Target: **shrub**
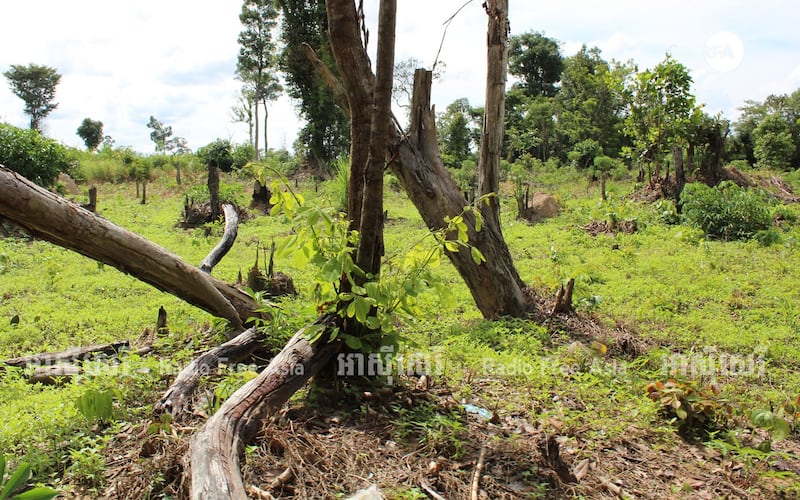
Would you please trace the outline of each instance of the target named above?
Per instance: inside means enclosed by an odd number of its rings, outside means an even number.
[[[66,147],[41,135],[38,131],[22,129],[5,124],[0,124],[0,163],[41,186],[51,186],[57,177],[59,173],[69,171],[70,163]]]
[[[681,196],[685,220],[690,224],[703,230],[707,235],[727,240],[752,238],[762,231],[769,229],[772,224],[771,210],[774,203],[762,191],[754,189],[743,189],[728,180],[713,188],[702,184],[693,183],[686,186]]]

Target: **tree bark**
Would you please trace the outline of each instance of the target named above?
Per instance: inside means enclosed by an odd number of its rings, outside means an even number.
[[[683,159],[683,149],[679,146],[674,146],[672,152],[675,171],[675,190],[674,199],[677,213],[680,214],[682,211],[681,195],[686,183]]]
[[[500,171],[499,167],[504,131],[505,83],[506,85],[508,42],[508,0],[489,0],[483,4],[488,16],[487,41],[487,71],[484,121],[482,130],[478,174],[478,197],[494,193],[487,203],[481,205],[480,209],[486,223],[494,225],[500,233]]]
[[[0,215],[29,231],[33,235],[114,267],[147,283],[158,289],[174,295],[216,316],[228,319],[239,331],[244,320],[252,316],[258,316],[258,304],[243,291],[218,280],[183,262],[180,258],[161,247],[39,186],[0,165]]]
[[[465,202],[463,195],[442,163],[437,143],[434,114],[430,104],[431,72],[419,69],[415,74],[414,96],[412,100],[411,124],[408,134],[404,134],[396,125],[390,129],[389,152],[393,157],[390,167],[430,230],[438,230],[445,227],[445,217],[453,217],[463,213]],[[486,224],[480,232],[475,231],[475,219],[468,214],[464,221],[468,224],[470,243],[484,255],[486,262],[477,265],[468,252],[447,253],[469,287],[478,308],[487,319],[503,316],[521,316],[530,311],[530,304],[524,291],[525,287],[515,267],[509,250],[498,228]],[[355,6],[351,0],[327,0],[331,45],[343,80],[351,114],[360,111],[370,102],[367,97],[376,77],[370,71],[369,60],[361,42],[355,15]]]
[[[356,256],[356,264],[367,273],[374,275],[379,274],[383,252],[383,179],[389,127],[391,123],[391,105],[394,59],[396,13],[396,0],[381,0],[379,12],[379,32],[377,52],[377,73],[374,91],[369,148],[369,160],[365,170],[363,196],[360,223],[358,227],[359,239]]]
[[[247,498],[238,463],[245,444],[253,440],[266,418],[277,410],[300,388],[325,365],[329,364],[340,347],[339,341],[328,342],[325,334],[313,345],[307,341],[307,327],[297,332],[284,348],[257,377],[246,384],[227,399],[220,408],[192,438],[189,451],[191,468],[191,488],[190,497],[195,500],[222,500]],[[316,322],[314,326],[328,328],[336,321],[336,317],[326,316]]]
[[[370,69],[370,61],[361,42],[355,5],[352,0],[326,0],[329,37],[333,54],[340,71],[351,120],[350,170],[348,208],[347,214],[351,222],[351,228],[356,231],[361,220],[361,215],[366,165],[369,160],[369,145],[370,141],[372,101],[375,78]],[[349,36],[338,36],[345,33]],[[357,36],[350,36],[353,32]]]

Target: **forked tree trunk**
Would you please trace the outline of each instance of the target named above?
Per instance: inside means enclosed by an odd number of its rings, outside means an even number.
[[[405,135],[396,125],[390,129],[389,152],[393,158],[390,167],[430,230],[438,230],[446,227],[444,218],[457,216],[464,211],[465,200],[460,190],[443,165],[437,143],[434,114],[430,106],[431,72],[416,70],[410,131]],[[479,264],[474,261],[469,252],[447,252],[449,257],[467,284],[480,311],[487,319],[503,316],[521,316],[530,311],[530,304],[524,291],[525,287],[513,263],[513,259],[498,227],[486,224],[480,232],[475,231],[475,219],[467,214],[470,243],[484,255],[487,261]],[[350,0],[327,0],[330,41],[341,74],[351,116],[369,108],[368,91],[374,86],[375,78],[371,71],[368,58],[361,42],[354,2]],[[323,70],[324,79],[331,86],[331,74]]]
[[[214,278],[187,264],[178,257],[165,249],[35,184],[0,165],[0,216],[4,217],[27,230],[35,236],[114,267],[161,290],[176,296],[216,316],[227,319],[240,331],[243,322],[252,316],[258,316],[259,305],[243,291]]]

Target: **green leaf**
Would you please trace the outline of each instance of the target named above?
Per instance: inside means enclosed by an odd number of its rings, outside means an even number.
[[[791,430],[789,425],[787,421],[781,418],[775,418],[772,427],[772,437],[775,442],[783,440],[790,434]]]
[[[351,335],[344,336],[345,345],[354,350],[360,350],[363,344],[359,338]]]
[[[370,302],[365,299],[361,297],[356,297],[353,303],[355,310],[355,316],[358,321],[363,324],[366,320],[371,308]]]
[[[21,488],[27,482],[31,475],[30,466],[27,462],[21,462],[16,471],[11,475],[0,493],[0,499],[4,499],[9,498],[11,493]]]
[[[478,248],[474,247],[471,247],[470,252],[471,250],[471,255],[474,262],[478,265],[479,265],[487,260],[485,258]]]
[[[687,420],[685,419],[689,416],[685,408],[681,406],[681,407],[676,408],[675,411],[676,415],[682,420]]]
[[[58,491],[48,487],[38,487],[19,494],[14,496],[10,500],[48,500],[53,498],[59,494]]]
[[[2,484],[5,471],[6,460],[5,459],[4,455],[0,454],[0,484]]]
[[[757,409],[753,410],[750,416],[751,420],[755,426],[762,428],[767,428],[772,427],[775,419],[773,414],[770,410],[764,409]]]
[[[452,252],[454,253],[459,251],[459,247],[458,247],[457,243],[454,242],[449,240],[444,241],[444,245],[447,251]]]

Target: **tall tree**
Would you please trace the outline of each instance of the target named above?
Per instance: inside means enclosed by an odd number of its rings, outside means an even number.
[[[765,117],[759,124],[753,132],[754,144],[754,154],[758,167],[780,170],[787,170],[792,166],[791,161],[795,148],[792,138],[792,132],[786,120],[776,112]]]
[[[166,149],[166,143],[173,134],[172,127],[164,125],[164,124],[151,115],[146,127],[152,129],[150,136],[155,146],[155,151],[158,153],[164,153]]]
[[[568,143],[567,149],[573,148],[576,144],[589,140],[597,141],[605,155],[617,156],[624,141],[622,126],[623,111],[626,104],[622,94],[616,91],[609,65],[602,57],[599,48],[588,49],[584,45],[576,54],[565,59],[564,69],[561,76],[561,87],[556,99],[556,112],[559,137]]]
[[[254,105],[255,140],[256,158],[259,158],[259,105],[264,107],[264,151],[268,149],[267,129],[268,113],[268,102],[275,100],[279,96],[283,89],[274,73],[276,57],[276,46],[271,36],[277,25],[278,12],[272,0],[245,0],[239,18],[244,28],[237,37],[240,48],[237,65],[237,75],[245,84],[247,91],[252,93]]]
[[[648,69],[637,74],[631,83],[632,100],[630,106],[630,114],[625,121],[626,133],[633,138],[636,156],[647,164],[651,183],[660,179],[660,168],[663,154],[671,151],[673,146],[685,143],[695,104],[695,98],[691,91],[692,79],[687,68],[667,54],[666,58],[652,69]],[[649,167],[655,163],[655,171]]]
[[[93,120],[87,117],[82,122],[76,132],[83,140],[88,150],[91,151],[95,150],[103,141],[103,123],[100,121]]]
[[[41,121],[59,105],[53,102],[55,97],[56,87],[60,83],[61,76],[56,69],[47,66],[31,64],[26,66],[20,65],[11,65],[10,69],[3,73],[10,83],[13,93],[25,102],[25,113],[30,116],[30,128],[41,131]]]
[[[447,106],[445,111],[439,118],[439,125],[437,129],[442,155],[446,166],[460,168],[463,161],[470,157],[475,133],[473,129],[472,119],[476,112],[470,105],[466,98],[461,98],[454,101]]]
[[[284,73],[287,93],[296,100],[300,114],[307,122],[299,132],[295,150],[311,164],[317,167],[324,167],[338,157],[347,153],[350,146],[349,125],[348,118],[338,105],[334,96],[307,58],[303,48],[307,43],[330,69],[335,67],[327,31],[328,25],[324,0],[277,0],[281,10],[281,38],[283,46],[278,65]]]
[[[236,97],[236,101],[235,105],[231,107],[231,116],[234,123],[243,123],[247,124],[249,133],[249,144],[255,148],[254,135],[254,98],[253,93],[246,85],[241,88],[239,93]]]
[[[161,122],[151,115],[147,127],[152,129],[150,136],[155,145],[155,152],[162,154],[166,153],[175,154],[182,154],[190,151],[189,150],[186,139],[178,136],[173,137],[173,131],[172,126],[165,125]]]
[[[559,42],[538,32],[528,32],[510,38],[508,46],[508,72],[520,80],[516,85],[523,89],[528,96],[539,96],[554,97],[558,91],[558,86],[564,66],[564,62],[560,51]]]

